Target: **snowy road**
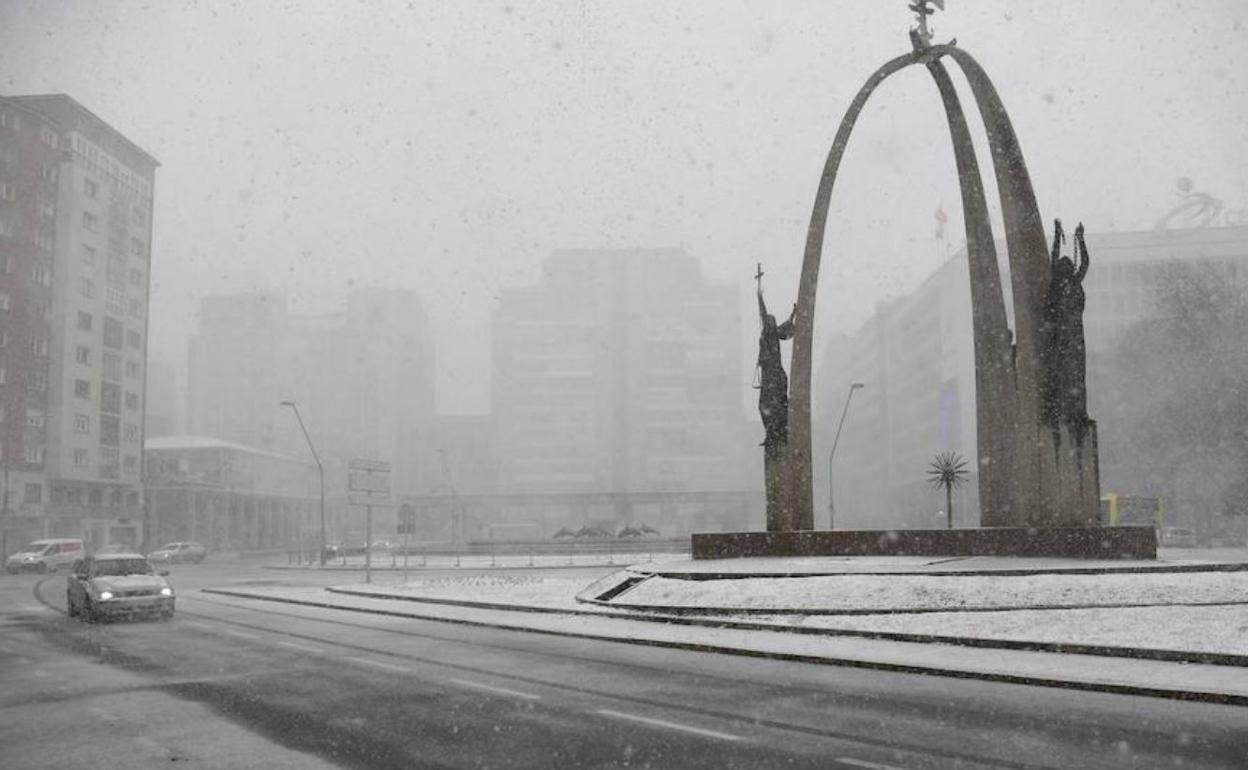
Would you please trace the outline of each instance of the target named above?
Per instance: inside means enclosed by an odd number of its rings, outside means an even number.
[[[1080,767],[1237,767],[1245,761],[1240,708],[731,657],[394,618],[348,615],[325,609],[269,605],[195,593],[197,587],[264,581],[333,582],[335,576],[296,575],[209,564],[174,571],[181,596],[176,620],[87,626],[63,616],[64,578],[0,577],[0,679],[5,767],[45,767],[49,724],[58,720],[80,728],[55,731],[61,752],[85,756],[100,748],[140,766],[177,755],[201,765],[226,767],[243,754],[256,766],[302,766],[303,760],[357,767],[821,767],[825,768]],[[49,701],[65,703],[65,711],[48,712]]]

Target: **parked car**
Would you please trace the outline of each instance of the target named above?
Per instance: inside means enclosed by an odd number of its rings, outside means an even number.
[[[147,559],[137,553],[118,553],[93,556],[78,560],[73,566],[73,573],[67,579],[67,611],[70,617],[80,617],[90,622],[114,617],[153,614],[167,619],[173,617],[175,606],[175,596],[172,588]]]
[[[206,555],[206,549],[202,544],[195,542],[172,542],[148,554],[147,559],[154,563],[197,563],[202,562]]]
[[[1160,545],[1164,547],[1196,547],[1198,544],[1196,533],[1191,529],[1179,527],[1164,527],[1161,533]]]
[[[62,566],[69,567],[84,555],[83,541],[79,539],[45,539],[35,541],[8,558],[5,565],[8,572],[13,573],[24,571],[32,571],[41,573],[54,572]]]

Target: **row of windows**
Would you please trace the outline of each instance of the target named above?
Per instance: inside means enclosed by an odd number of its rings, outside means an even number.
[[[103,411],[116,413],[120,412],[121,392],[116,385],[105,382],[101,384],[101,407]],[[75,379],[74,396],[88,401],[91,397],[91,382],[81,379]],[[139,410],[139,397],[137,393],[131,392],[124,392],[124,399],[126,410]]]
[[[74,432],[85,435],[89,435],[91,431],[91,419],[89,415],[80,413],[76,413],[74,416],[73,426]],[[139,425],[132,423],[125,423],[122,427],[122,434],[126,443],[137,443],[139,434]],[[115,418],[108,418],[102,415],[101,422],[102,429],[105,424],[106,420],[111,419],[115,422]]]
[[[26,376],[27,385],[30,390],[38,392],[46,391],[48,384],[47,373],[43,371],[27,371]],[[8,377],[6,368],[0,366],[0,385],[5,385],[8,381]]]
[[[119,453],[117,449],[112,447],[100,447],[100,462],[102,473],[107,467],[115,470],[119,463]],[[75,447],[72,451],[73,464],[75,468],[84,469],[89,468],[90,458],[89,450]],[[137,455],[125,455],[124,460],[124,470],[129,473],[137,472],[138,462]]]

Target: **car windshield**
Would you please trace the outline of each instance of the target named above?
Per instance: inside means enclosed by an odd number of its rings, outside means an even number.
[[[155,574],[150,563],[143,559],[108,559],[96,561],[94,571],[95,576],[115,576],[144,575]]]
[[[169,551],[178,550],[181,544],[177,543],[169,543],[162,546],[159,550],[165,550]]]
[[[43,542],[35,542],[28,545],[24,550],[25,553],[34,553],[42,555],[47,555],[53,553],[56,549],[56,544]]]

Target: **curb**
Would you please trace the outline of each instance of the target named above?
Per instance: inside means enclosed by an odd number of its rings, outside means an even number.
[[[447,606],[544,614],[557,614],[637,620],[695,627],[726,628],[817,636],[858,638],[922,644],[942,644],[975,648],[1062,654],[1073,654],[1163,662],[1213,665],[1248,668],[1248,655],[1111,646],[938,635],[856,629],[815,628],[743,621],[657,614],[639,614],[547,608],[530,605],[518,605],[422,597],[409,597],[361,590],[326,587],[327,592],[365,598],[400,601]]]

